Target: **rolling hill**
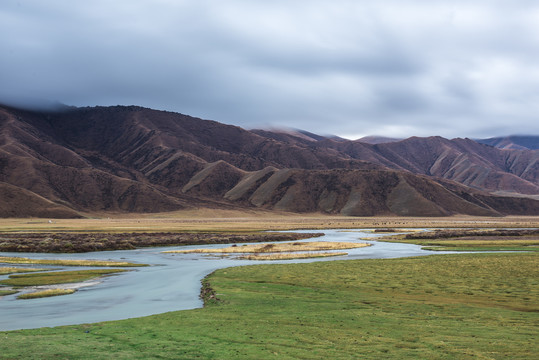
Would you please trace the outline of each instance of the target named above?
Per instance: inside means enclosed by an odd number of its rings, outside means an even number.
[[[95,212],[158,212],[199,207],[222,208],[254,207],[297,212],[320,212],[360,216],[389,215],[413,216],[539,214],[539,201],[527,198],[539,194],[539,151],[499,149],[467,139],[417,138],[374,144],[321,137],[307,132],[249,131],[233,126],[180,114],[130,106],[78,108],[38,112],[0,106],[0,216],[76,217]],[[515,197],[499,196],[494,192],[511,193]]]

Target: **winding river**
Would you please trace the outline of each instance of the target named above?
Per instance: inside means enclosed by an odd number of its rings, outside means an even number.
[[[394,243],[376,242],[375,238],[386,234],[377,234],[368,231],[354,230],[320,230],[327,235],[315,239],[319,241],[335,241],[368,242],[373,245],[369,247],[345,250],[350,255],[326,258],[272,261],[255,261],[212,258],[199,254],[166,254],[161,251],[169,250],[207,247],[212,248],[224,247],[229,245],[216,245],[148,248],[133,250],[71,254],[0,253],[0,256],[15,256],[37,258],[116,260],[148,264],[152,265],[117,275],[104,278],[79,289],[76,293],[70,295],[28,300],[16,300],[16,294],[0,298],[0,330],[10,330],[57,326],[115,320],[144,316],[172,311],[198,308],[203,305],[199,297],[201,281],[204,277],[217,269],[234,266],[267,263],[302,263],[306,262],[357,259],[391,258],[428,255],[434,252],[421,249],[418,245]],[[358,240],[371,237],[373,241]],[[305,230],[312,233],[317,230]]]

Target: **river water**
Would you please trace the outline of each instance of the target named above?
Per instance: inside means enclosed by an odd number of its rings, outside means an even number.
[[[167,250],[197,248],[214,248],[225,247],[230,245],[215,245],[149,248],[133,250],[98,252],[75,254],[13,253],[0,253],[0,256],[14,256],[34,258],[114,260],[148,264],[152,266],[137,268],[132,271],[104,278],[98,283],[82,288],[70,295],[27,300],[16,300],[16,294],[0,298],[0,330],[12,330],[87,323],[132,318],[172,311],[198,308],[203,305],[199,297],[202,278],[217,269],[234,266],[267,263],[299,263],[319,261],[390,258],[429,255],[432,251],[421,250],[417,245],[358,240],[362,238],[374,239],[385,234],[376,234],[372,232],[357,230],[305,230],[310,233],[323,232],[325,236],[314,239],[316,241],[343,241],[372,243],[371,247],[344,250],[350,255],[326,258],[272,261],[259,261],[237,260],[222,258],[211,258],[202,254],[166,254],[161,252]],[[73,270],[84,268],[70,267],[65,269]],[[0,279],[8,277],[0,275]]]

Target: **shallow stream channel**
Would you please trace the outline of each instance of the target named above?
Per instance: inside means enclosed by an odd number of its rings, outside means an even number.
[[[0,330],[12,330],[87,323],[139,317],[172,311],[198,308],[203,305],[199,297],[202,279],[215,270],[228,267],[266,263],[302,263],[320,261],[393,258],[429,255],[435,252],[423,250],[417,245],[374,241],[377,237],[388,235],[365,230],[304,230],[310,233],[323,232],[325,236],[301,241],[339,241],[369,243],[373,246],[345,250],[349,255],[321,258],[269,261],[241,260],[196,254],[163,253],[163,251],[185,249],[226,247],[230,245],[206,245],[148,248],[133,250],[67,254],[33,253],[0,253],[0,256],[13,256],[37,259],[83,259],[125,261],[146,264],[151,266],[135,268],[127,272],[91,281],[78,288],[75,293],[68,295],[26,300],[17,299],[16,295],[0,297]],[[55,269],[75,270],[87,268],[79,267],[62,267],[54,266]],[[0,276],[2,280],[8,276]]]

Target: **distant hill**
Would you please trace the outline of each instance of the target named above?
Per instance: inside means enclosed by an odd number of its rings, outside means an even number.
[[[469,139],[456,139],[450,140],[439,137],[432,137],[426,138],[412,137],[401,141],[371,145],[357,141],[345,143],[327,142],[323,145],[349,155],[354,159],[367,161],[394,169],[406,170],[415,173],[452,180],[479,190],[492,192],[497,191],[533,195],[539,194],[539,150],[503,150],[478,143]]]
[[[394,138],[379,136],[366,136],[357,140],[357,141],[370,144],[377,144],[394,142],[402,140],[403,139]]]
[[[502,137],[498,137],[486,139],[481,139],[475,140],[480,143],[490,145],[502,149],[517,149],[522,150],[524,149],[535,150],[539,149],[539,135],[535,136],[527,136],[511,135],[513,136]]]
[[[537,150],[502,150],[466,139],[414,138],[388,143],[373,144],[322,137],[306,132],[250,131],[181,114],[130,106],[72,108],[53,111],[30,111],[0,106],[0,216],[76,217],[95,212],[159,212],[199,207],[220,208],[260,208],[299,212],[319,212],[360,216],[388,215],[411,216],[437,216],[457,214],[482,215],[539,215],[539,201],[524,197],[539,194]],[[494,191],[508,196],[515,193],[516,197],[494,195]]]

